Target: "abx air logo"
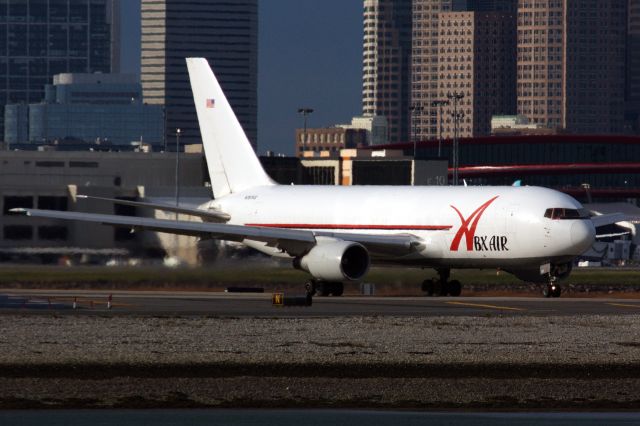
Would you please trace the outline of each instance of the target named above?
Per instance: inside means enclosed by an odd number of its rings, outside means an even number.
[[[498,195],[483,204],[477,209],[466,219],[463,215],[455,206],[451,205],[458,215],[461,221],[461,225],[452,242],[450,249],[452,251],[458,251],[463,237],[465,238],[467,251],[508,251],[507,244],[507,237],[503,236],[477,236],[475,235],[478,224],[485,211],[498,197]]]

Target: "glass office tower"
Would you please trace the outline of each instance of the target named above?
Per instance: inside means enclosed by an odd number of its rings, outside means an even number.
[[[141,79],[145,103],[165,106],[166,139],[175,142],[177,128],[181,130],[180,144],[200,144],[201,138],[185,58],[190,57],[202,57],[207,58],[249,140],[255,149],[257,145],[257,81],[258,59],[258,0],[212,0],[202,1],[166,0],[142,0],[141,7],[142,18]]]
[[[45,84],[51,84],[53,75],[70,72],[90,73],[97,72],[107,73],[111,71],[111,52],[118,50],[117,43],[112,44],[111,30],[113,21],[118,19],[118,0],[0,0],[0,135],[4,135],[4,106],[8,104],[40,102],[44,97]]]

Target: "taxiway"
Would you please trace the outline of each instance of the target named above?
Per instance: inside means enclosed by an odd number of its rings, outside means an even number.
[[[640,313],[640,299],[596,298],[568,298],[550,299],[530,297],[357,297],[314,297],[312,307],[286,307],[272,305],[272,293],[252,294],[212,292],[171,292],[167,291],[147,292],[123,291],[114,292],[65,290],[51,291],[29,290],[0,290],[0,314],[22,312],[30,314],[51,312],[84,315],[108,312],[112,315],[166,315],[238,317],[330,317],[353,316],[402,316],[423,317],[446,316],[483,316],[490,315],[513,316],[639,315]],[[111,309],[106,308],[110,301]]]

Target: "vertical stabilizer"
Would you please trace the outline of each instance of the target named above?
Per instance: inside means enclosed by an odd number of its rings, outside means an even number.
[[[202,58],[186,58],[187,65],[204,148],[213,189],[214,197],[219,198],[231,193],[239,192],[254,187],[274,184],[262,167],[206,59]]]

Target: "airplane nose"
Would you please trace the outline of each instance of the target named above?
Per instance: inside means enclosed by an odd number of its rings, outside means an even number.
[[[575,222],[572,226],[570,231],[573,248],[576,249],[576,254],[581,254],[588,250],[593,244],[595,240],[595,228],[590,220],[581,220]]]

